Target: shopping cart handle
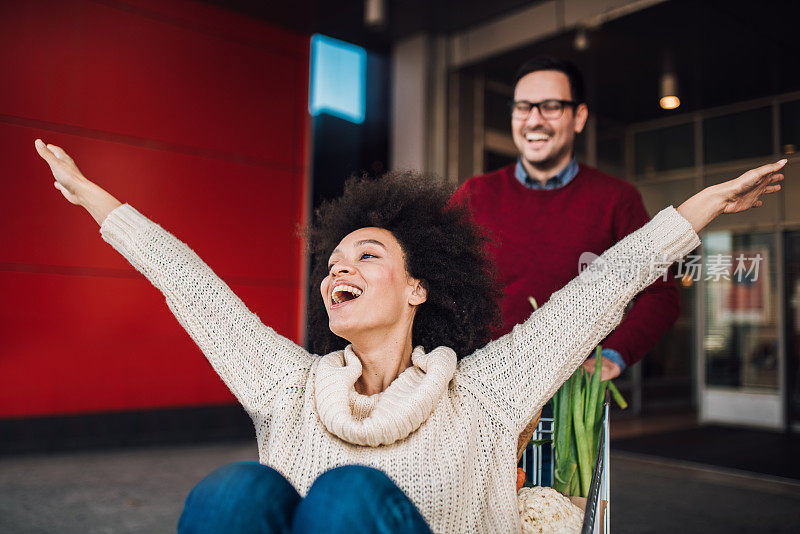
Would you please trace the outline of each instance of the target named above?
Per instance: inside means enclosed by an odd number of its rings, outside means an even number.
[[[605,466],[605,436],[607,424],[608,410],[609,404],[607,400],[604,405],[602,425],[595,465],[590,485],[585,508],[583,525],[581,530],[582,534],[593,534],[595,531],[595,525],[598,515],[600,490],[602,473]]]

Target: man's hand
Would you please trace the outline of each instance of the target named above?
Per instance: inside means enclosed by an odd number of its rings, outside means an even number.
[[[621,367],[607,358],[601,358],[601,381],[612,379],[618,377],[621,373]],[[591,376],[595,370],[596,365],[596,361],[594,357],[590,357],[581,365]]]

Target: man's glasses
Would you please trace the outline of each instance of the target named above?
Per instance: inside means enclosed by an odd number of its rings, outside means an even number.
[[[564,109],[568,106],[577,107],[578,103],[573,101],[551,99],[547,99],[536,103],[523,100],[517,101],[513,101],[510,103],[513,119],[524,120],[528,118],[534,107],[538,109],[539,113],[544,119],[549,120],[559,119],[564,114]]]

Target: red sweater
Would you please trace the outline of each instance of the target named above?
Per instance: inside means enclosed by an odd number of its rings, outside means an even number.
[[[490,249],[496,262],[498,280],[505,294],[501,307],[503,325],[497,336],[507,333],[515,325],[524,321],[533,311],[527,297],[532,295],[541,306],[559,289],[578,274],[578,261],[582,253],[588,251],[599,255],[625,236],[639,228],[650,219],[637,190],[627,182],[607,175],[596,169],[582,165],[574,179],[562,188],[550,190],[533,190],[522,185],[514,176],[514,164],[491,173],[471,178],[455,193],[455,200],[466,200],[477,224],[487,229],[494,242]],[[634,304],[621,324],[603,343],[604,347],[616,350],[629,365],[641,359],[673,325],[679,314],[679,297],[676,285],[670,275],[668,282],[660,278],[636,297]]]

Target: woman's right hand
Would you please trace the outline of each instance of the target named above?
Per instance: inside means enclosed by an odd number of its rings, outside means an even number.
[[[100,225],[108,214],[121,203],[107,192],[86,178],[69,155],[60,147],[50,144],[45,144],[41,139],[37,139],[34,144],[38,153],[48,164],[55,180],[54,185],[70,203],[84,207]]]

